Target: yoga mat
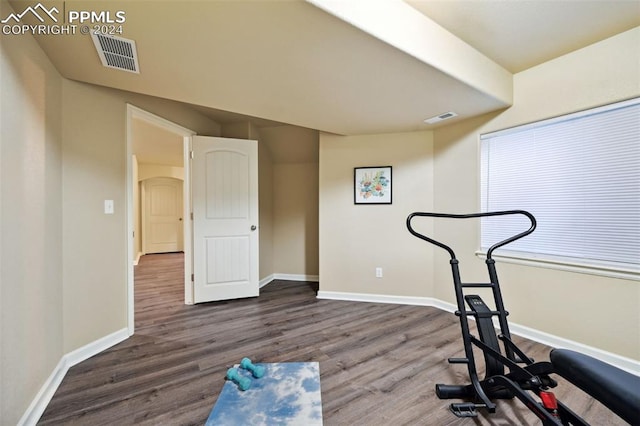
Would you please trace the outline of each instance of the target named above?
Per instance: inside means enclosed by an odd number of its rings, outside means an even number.
[[[239,390],[236,384],[226,379],[221,392],[206,422],[206,426],[265,425],[309,426],[322,425],[322,411],[319,366],[318,362],[296,362],[292,363],[265,363],[255,364],[265,367],[265,376],[259,379],[254,379],[249,371],[237,369],[242,376],[252,378],[251,387],[245,391]]]

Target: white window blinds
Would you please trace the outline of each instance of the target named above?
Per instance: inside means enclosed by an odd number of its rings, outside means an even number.
[[[538,227],[532,235],[505,247],[506,250],[530,254],[534,257],[547,256],[567,258],[576,263],[618,265],[622,268],[637,270],[640,264],[640,99],[620,103],[481,136],[481,199],[483,211],[522,209],[531,212],[538,220]],[[496,242],[527,228],[526,221],[506,218],[484,218],[481,227],[481,243],[484,250]]]

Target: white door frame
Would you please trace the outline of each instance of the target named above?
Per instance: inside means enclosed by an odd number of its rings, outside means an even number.
[[[156,115],[127,103],[127,115],[126,158],[127,170],[126,183],[127,205],[127,234],[128,238],[127,249],[127,305],[128,329],[129,335],[133,335],[135,326],[134,317],[134,242],[133,191],[132,180],[133,176],[132,147],[133,141],[132,128],[133,120],[138,119],[183,137],[184,179],[183,183],[184,221],[184,243],[185,265],[184,270],[185,304],[193,304],[193,287],[191,279],[193,266],[192,255],[192,223],[190,219],[191,211],[191,198],[190,163],[189,158],[190,154],[191,138],[197,133]]]

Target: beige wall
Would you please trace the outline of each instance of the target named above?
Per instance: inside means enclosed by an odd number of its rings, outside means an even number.
[[[217,135],[221,129],[218,124],[177,103],[105,88],[64,80],[63,85],[63,207],[65,213],[63,218],[64,236],[63,240],[64,314],[64,352],[69,352],[127,326],[126,263],[127,236],[126,221],[126,104],[131,103],[145,110],[204,135]],[[113,199],[115,203],[115,215],[103,215],[103,199]]]
[[[32,38],[28,37],[3,35],[0,39],[0,261],[0,425],[15,425],[63,356],[62,243],[62,195],[61,182],[62,132],[61,127],[62,79]],[[0,16],[7,16],[12,11],[5,1],[0,1]]]
[[[280,125],[282,126],[265,127],[260,129],[260,133],[271,153],[272,160],[274,164],[286,164],[317,163],[319,156],[318,146],[319,142],[319,131],[290,125]]]
[[[261,135],[269,150],[272,161],[273,189],[273,269],[275,274],[284,274],[310,277],[318,275],[318,175],[319,131],[294,126],[284,125],[262,128]]]
[[[640,27],[520,73],[514,76],[514,106],[502,113],[488,115],[435,131],[435,207],[437,211],[456,212],[473,212],[479,209],[478,138],[479,134],[626,99],[640,95]],[[635,281],[533,267],[499,263],[498,268],[506,305],[511,313],[510,320],[515,323],[634,359],[640,360],[640,285]],[[478,226],[473,224],[464,225],[444,223],[436,227],[436,235],[465,250],[467,254],[460,254],[464,280],[473,281],[485,276],[484,264],[473,255],[479,244]],[[447,261],[438,252],[435,266],[434,297],[451,302],[455,301]]]
[[[433,207],[433,190],[434,180],[432,131],[409,133],[355,136],[320,135],[319,187],[320,191],[319,217],[320,227],[320,291],[419,297],[428,297],[432,295],[432,250],[408,233],[405,226],[406,217],[413,211],[431,211]],[[392,165],[393,205],[354,205],[353,183],[354,167]],[[375,278],[375,267],[383,267],[383,278]],[[430,228],[420,226],[422,232],[430,232]]]
[[[274,195],[274,271],[279,274],[287,274],[313,276],[318,276],[318,162],[314,163],[282,164],[274,165],[273,179]]]
[[[273,166],[270,151],[262,141],[258,133],[254,128],[253,135],[258,137],[259,177],[259,229],[260,233],[259,252],[259,277],[261,280],[269,277],[274,274],[274,265],[273,258],[274,246],[273,241],[274,237],[273,222]],[[253,137],[250,139],[257,139]]]
[[[127,309],[126,300],[126,196],[125,189],[126,163],[126,146],[123,140],[126,133],[124,102],[115,94],[105,90],[65,80],[63,84],[63,220],[64,236],[63,240],[64,314],[64,351],[69,352],[95,340],[126,327]],[[103,202],[106,198],[114,201],[115,215],[103,215]]]
[[[434,187],[434,211],[446,213],[468,213],[480,211],[478,137],[481,128],[495,113],[468,120],[458,124],[441,128],[434,132],[434,174],[436,183]],[[480,236],[478,223],[472,220],[456,220],[434,219],[434,237],[453,248],[459,261],[463,280],[469,282],[484,282],[486,277],[484,263],[473,254],[479,247],[478,241]],[[448,254],[439,248],[435,252],[433,297],[451,303],[455,303],[455,298]],[[475,267],[472,275],[468,273],[470,267]]]

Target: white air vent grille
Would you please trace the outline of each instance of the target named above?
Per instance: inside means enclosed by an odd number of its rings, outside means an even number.
[[[139,73],[139,66],[135,41],[123,38],[113,36],[109,36],[98,33],[92,33],[93,41],[103,65],[107,67],[135,73]]]
[[[458,115],[454,112],[447,112],[434,117],[424,120],[424,122],[428,124],[432,124],[451,118],[455,117]]]

